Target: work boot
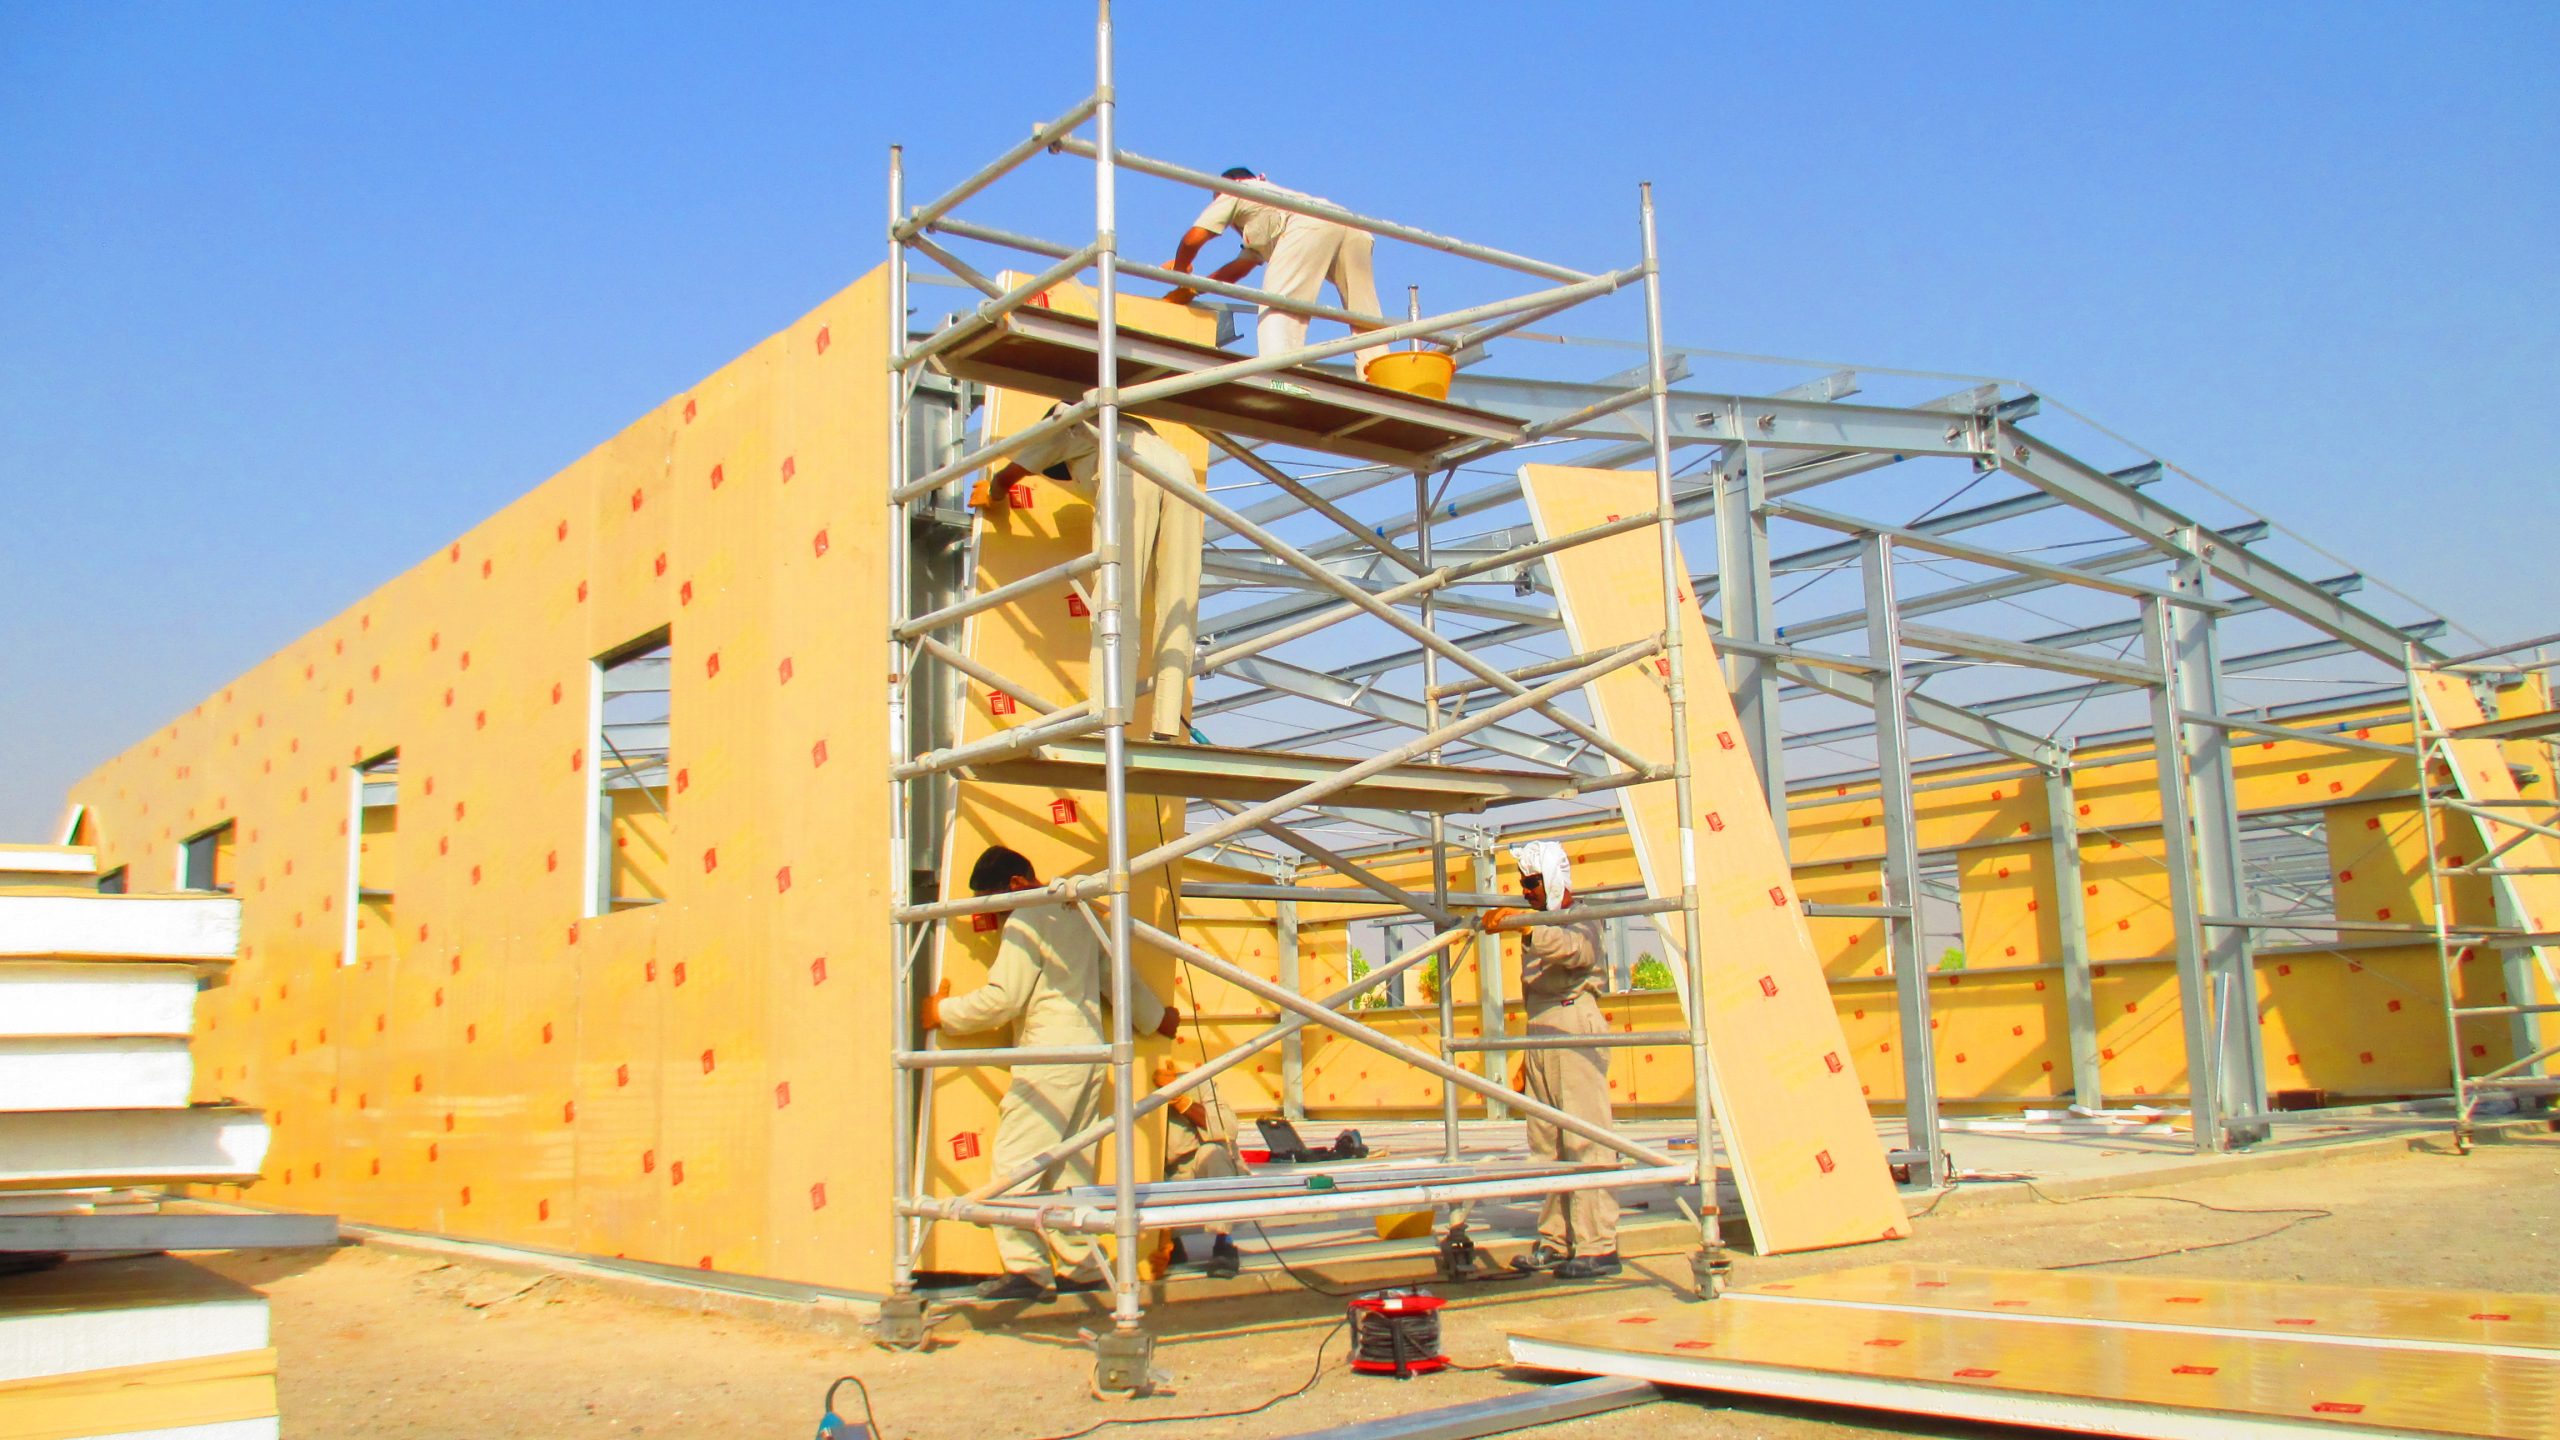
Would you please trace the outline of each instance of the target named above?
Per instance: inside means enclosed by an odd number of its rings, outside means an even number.
[[[1037,1276],[1021,1273],[1009,1273],[1001,1277],[979,1283],[975,1288],[976,1297],[984,1301],[1039,1301],[1049,1297],[1050,1290]]]
[[[1570,1259],[1567,1253],[1541,1242],[1535,1245],[1528,1251],[1512,1259],[1509,1266],[1513,1271],[1525,1274],[1553,1270]]]
[[[1623,1265],[1618,1255],[1614,1252],[1600,1255],[1578,1255],[1565,1260],[1553,1268],[1552,1275],[1561,1280],[1585,1280],[1615,1276],[1622,1273]]]
[[[1212,1252],[1203,1267],[1206,1274],[1216,1279],[1233,1279],[1240,1273],[1241,1256],[1231,1237],[1222,1234],[1214,1237]]]

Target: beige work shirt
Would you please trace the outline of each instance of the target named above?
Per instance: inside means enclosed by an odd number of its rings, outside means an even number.
[[[1016,1027],[1015,1046],[1058,1047],[1108,1043],[1104,1017],[1108,969],[1100,940],[1073,907],[1043,906],[1013,911],[1003,931],[999,952],[984,984],[941,1005],[941,1029],[953,1035],[978,1035],[1012,1022]],[[1163,1021],[1164,1005],[1146,984],[1137,981],[1131,988],[1133,1034],[1153,1033]]]
[[[1218,194],[1193,222],[1193,228],[1219,233],[1232,229],[1238,231],[1244,249],[1267,260],[1294,212],[1229,194]],[[1264,182],[1254,182],[1256,189],[1302,202],[1320,198]]]
[[[1522,987],[1524,999],[1532,1009],[1573,1004],[1584,996],[1596,998],[1606,990],[1606,972],[1602,960],[1602,931],[1598,921],[1566,919],[1565,923],[1535,926],[1525,932],[1522,949]]]

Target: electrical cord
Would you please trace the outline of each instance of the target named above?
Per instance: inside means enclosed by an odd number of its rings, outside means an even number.
[[[1324,1333],[1316,1349],[1313,1368],[1305,1381],[1293,1389],[1273,1396],[1253,1406],[1222,1411],[1128,1418],[1109,1418],[1070,1432],[1040,1437],[1039,1440],[1077,1440],[1109,1428],[1249,1417],[1306,1394],[1320,1382],[1325,1373],[1324,1353],[1335,1336],[1344,1333],[1350,1323],[1347,1315]]]
[[[854,1383],[862,1400],[864,1423],[879,1440],[887,1440],[887,1433],[878,1421],[866,1385],[856,1376],[847,1374],[839,1377],[828,1387],[822,1409],[829,1415],[835,1415],[835,1398],[844,1383]]]
[[[2236,1239],[2200,1243],[2138,1255],[2068,1262],[2041,1267],[2050,1271],[2141,1261],[2242,1245],[2274,1237],[2302,1225],[2335,1216],[2335,1211],[2313,1207],[2230,1207],[2179,1196],[2144,1194],[2118,1194],[2087,1196],[2074,1199],[2058,1199],[2045,1193],[2031,1181],[2020,1182],[2037,1201],[2059,1207],[2103,1200],[2141,1200],[2180,1204],[2221,1214],[2242,1215],[2291,1215],[2295,1218],[2264,1232]]]

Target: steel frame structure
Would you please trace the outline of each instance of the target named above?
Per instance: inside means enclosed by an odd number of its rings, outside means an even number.
[[[1261,1048],[1281,1050],[1284,1113],[1305,1114],[1300,1039],[1312,1023],[1443,1079],[1443,1162],[1459,1158],[1457,1087],[1477,1093],[1493,1115],[1543,1108],[1449,1062],[1474,1049],[1497,1076],[1511,1051],[1492,936],[1478,936],[1483,1040],[1459,1040],[1448,985],[1436,1001],[1439,1055],[1383,1039],[1347,1013],[1350,1002],[1466,938],[1460,912],[1498,898],[1452,888],[1452,851],[1486,875],[1498,828],[1348,805],[1341,796],[1365,774],[1404,763],[1518,764],[1574,780],[1572,795],[1504,812],[1547,825],[1630,783],[1686,783],[1686,755],[1653,766],[1593,731],[1568,705],[1583,681],[1651,651],[1564,655],[1558,614],[1534,601],[1551,551],[1642,525],[1658,531],[1664,575],[1685,578],[1715,633],[1743,730],[1784,835],[1792,756],[1851,749],[1852,767],[1794,777],[1804,785],[1873,785],[1883,808],[1885,892],[1876,906],[1807,909],[1884,920],[1904,1037],[1906,1151],[1916,1182],[1946,1181],[1919,927],[1913,795],[2001,765],[2045,781],[2075,1101],[2102,1106],[2074,785],[2100,767],[2158,759],[2173,940],[2196,1147],[2217,1151],[2264,1140],[2274,1126],[2253,1012],[2256,960],[2231,755],[2235,734],[2373,749],[2320,716],[2346,707],[2396,704],[2450,625],[2421,606],[2393,621],[2354,602],[2362,574],[2314,575],[2274,554],[2282,527],[2247,513],[2211,523],[2166,497],[2202,481],[2099,430],[2130,462],[2095,465],[2025,428],[2049,397],[1987,376],[1903,404],[1858,401],[1870,376],[1835,366],[1769,389],[1674,387],[1698,363],[1801,364],[1672,347],[1663,337],[1649,190],[1637,265],[1578,271],[1293,196],[1279,205],[1547,285],[1526,295],[1396,323],[1129,261],[1119,252],[1117,194],[1123,174],[1274,198],[1119,146],[1106,0],[1093,93],[927,205],[907,206],[897,151],[890,174],[891,535],[893,711],[894,868],[929,872],[957,768],[1055,741],[1100,742],[1110,841],[1105,867],[1027,894],[976,901],[911,896],[895,910],[897,1233],[891,1327],[920,1315],[912,1275],[919,1227],[942,1220],[1105,1230],[1119,1238],[1114,1333],[1144,1353],[1134,1267],[1137,1229],[1200,1214],[1196,1200],[1122,1176],[1109,1197],[1024,1203],[1011,1175],[960,1198],[921,1194],[919,1068],[1034,1058],[1002,1051],[937,1052],[915,1027],[915,1006],[939,921],[1030,904],[1078,904],[1106,934],[1115,1002],[1125,998],[1136,945],[1170,952],[1282,1012],[1250,1041],[1150,1093],[1135,1091],[1126,1021],[1084,1063],[1108,1064],[1115,1080],[1110,1118],[1069,1145],[1128,1135],[1138,1119]],[[955,743],[956,686],[966,678],[1024,693],[928,633],[992,597],[967,595],[954,486],[1019,445],[1071,423],[1100,435],[1097,550],[1069,569],[1099,582],[1103,697],[1031,704],[1037,718],[997,738]],[[1133,484],[1155,484],[1202,511],[1207,539],[1197,721],[1261,730],[1265,755],[1385,744],[1359,766],[1262,804],[1195,801],[1191,834],[1140,856],[1126,847],[1129,694],[1116,528]],[[1280,448],[1209,433],[1233,486],[1273,492],[1234,504],[1126,462],[1119,417],[1221,384],[1313,383],[1354,349],[1403,339],[1448,347],[1462,362],[1450,399],[1517,423],[1405,464],[1369,462],[1294,473]],[[933,363],[1061,281],[1090,273],[1100,302],[1094,382],[1044,423],[991,442],[967,436],[972,385],[936,374]],[[1374,329],[1123,387],[1115,299],[1129,277]],[[1143,869],[1208,854],[1266,879],[1216,891],[1278,904],[1277,984],[1133,920],[1117,900]],[[1522,525],[1516,473],[1458,488],[1508,452],[1656,474],[1657,512],[1542,543]],[[1346,896],[1327,874],[1432,927],[1432,937],[1329,996],[1299,992],[1297,904]],[[1096,176],[1094,237],[1067,245],[961,219],[955,209],[1043,151],[1090,160]],[[1484,371],[1494,340],[1637,350],[1642,365],[1592,382]],[[1696,1073],[1701,1291],[1720,1245],[1703,1033],[1693,1014],[1687,1036],[1622,1036],[1623,1044],[1687,1039]],[[1646,303],[1643,341],[1586,341],[1529,329],[1560,310],[1638,286]],[[929,258],[976,299],[939,325],[910,325],[910,256]],[[1900,479],[1934,466],[1961,481],[1940,503],[1900,521],[1807,503],[1816,489],[1909,514]],[[1309,664],[1274,652],[1345,628],[1385,639],[1374,654]],[[953,252],[956,240],[1050,262],[1008,287]],[[1421,843],[1434,868],[1427,894],[1389,884],[1369,866]],[[1434,1204],[1512,1191],[1523,1176],[1427,1181]],[[1683,915],[1690,967],[1701,953],[1693,893],[1607,911]],[[1652,1179],[1689,1164],[1612,1135],[1603,1141]],[[1715,569],[1688,574],[1679,528],[1710,526]],[[1856,583],[1855,600],[1819,609],[1796,598],[1833,578]],[[2064,677],[2022,689],[1949,689],[2014,672]],[[2301,686],[2282,701],[2239,702],[2235,687]],[[2065,597],[2093,614],[2047,615],[2024,601]],[[2121,700],[2139,707],[2104,724],[2078,717]],[[1675,698],[1688,681],[1667,614]],[[2366,671],[2343,678],[2301,673],[2329,661]],[[2087,754],[2128,740],[2149,742],[2142,755]],[[2228,654],[2229,635],[2280,632]],[[1508,648],[1526,662],[1499,668],[1480,657]],[[1917,756],[1924,733],[1957,748]],[[1982,484],[2009,491],[1956,507]]]

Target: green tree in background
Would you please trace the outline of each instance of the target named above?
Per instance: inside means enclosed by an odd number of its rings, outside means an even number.
[[[1666,991],[1675,988],[1673,972],[1665,961],[1648,953],[1639,956],[1631,969],[1630,984],[1634,991]]]

